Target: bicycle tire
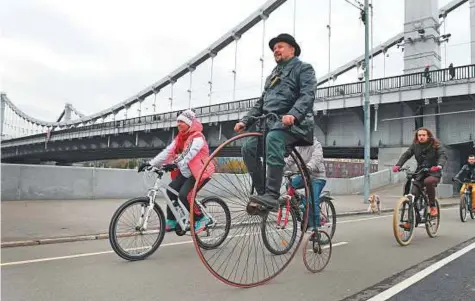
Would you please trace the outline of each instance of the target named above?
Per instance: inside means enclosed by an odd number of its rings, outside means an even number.
[[[333,239],[336,229],[337,224],[337,220],[336,211],[333,202],[329,199],[324,198],[326,199],[320,199],[320,220],[322,217],[322,213],[321,215],[322,209],[322,204],[327,203],[330,209],[332,215],[331,230],[332,231],[324,231],[328,233],[331,239]]]
[[[468,217],[468,212],[469,208],[467,207],[467,203],[466,196],[464,193],[460,199],[459,208],[460,218],[462,222],[466,222],[466,221]]]
[[[402,197],[397,201],[393,214],[393,233],[395,238],[399,245],[404,246],[409,245],[412,240],[414,236],[415,222],[415,218],[414,207],[410,205],[409,199],[406,197]],[[404,232],[409,232],[408,238],[403,240],[400,235],[398,231],[400,227],[401,220],[399,214],[400,209],[405,208],[403,207],[407,207],[408,211],[408,218],[410,225],[410,230]]]
[[[436,205],[438,213],[436,219],[437,219],[437,223],[435,231],[431,231],[430,228],[429,224],[431,223],[430,220],[430,212],[427,213],[426,217],[426,221],[425,225],[426,231],[429,237],[434,238],[437,236],[438,230],[440,226],[440,219],[441,221],[440,214],[440,208],[439,203],[437,199],[434,200],[434,201]],[[429,209],[428,211],[430,211]]]
[[[148,206],[149,202],[149,197],[137,197],[129,200],[122,204],[114,213],[111,219],[109,227],[109,241],[114,252],[119,256],[124,259],[131,261],[143,260],[155,252],[163,241],[165,233],[165,216],[162,210],[158,205],[159,204],[154,203],[154,210],[157,214],[160,220],[160,228],[158,238],[151,246],[150,250],[140,255],[132,255],[128,253],[121,247],[117,241],[116,232],[117,224],[119,219],[124,211],[128,208],[138,203],[142,203]]]
[[[209,250],[219,247],[225,240],[229,232],[231,224],[231,214],[229,208],[225,202],[222,199],[214,197],[210,197],[203,199],[201,203],[205,208],[207,203],[214,202],[218,203],[222,208],[223,208],[226,220],[225,222],[224,229],[224,234],[216,243],[212,244],[208,244],[202,241],[200,237],[197,238],[197,242],[200,246],[201,248]]]
[[[293,208],[289,208],[289,213],[292,219],[292,235],[289,243],[288,241],[281,240],[281,244],[285,245],[285,248],[281,250],[278,250],[271,246],[269,239],[267,237],[266,224],[267,226],[266,220],[268,217],[267,215],[261,224],[261,228],[263,243],[264,245],[272,254],[277,255],[282,255],[288,252],[292,247],[295,242],[295,240],[297,236],[298,226],[297,221],[297,217],[296,213]],[[283,208],[278,209],[282,212]]]
[[[276,257],[281,259],[279,261],[270,266],[262,267],[266,260],[277,260],[271,256],[264,254],[271,251],[262,248],[259,252],[249,253],[246,260],[256,262],[247,270],[257,269],[257,276],[252,275],[252,280],[243,279],[245,272],[247,277],[249,273],[246,269],[248,262],[246,262],[241,265],[235,264],[236,270],[231,270],[235,275],[233,279],[231,274],[226,275],[226,266],[224,271],[221,271],[221,266],[215,268],[213,262],[208,262],[208,252],[216,252],[231,248],[231,243],[234,239],[241,240],[246,237],[252,235],[257,235],[257,232],[261,233],[260,229],[262,220],[261,216],[250,215],[244,210],[239,210],[244,212],[244,218],[249,217],[246,221],[236,222],[232,216],[233,224],[232,222],[231,230],[236,226],[236,231],[254,227],[256,224],[256,231],[244,234],[234,235],[228,235],[226,240],[221,247],[211,250],[204,250],[200,245],[193,227],[191,230],[191,234],[196,251],[200,259],[204,265],[212,275],[222,282],[228,285],[241,288],[249,288],[264,284],[279,275],[290,263],[296,254],[304,236],[297,237],[292,249],[288,252],[282,255]],[[221,155],[222,149],[229,145],[232,146],[240,145],[239,140],[251,137],[262,138],[264,134],[257,132],[250,132],[237,135],[227,140],[215,149],[214,151],[204,163],[204,166],[196,183],[202,182],[202,176],[208,165]],[[227,201],[230,203],[240,201],[247,204],[248,200],[248,194],[252,190],[243,189],[241,197]],[[235,245],[241,249],[241,254],[228,257],[227,261],[240,261],[243,248],[250,247],[243,243]],[[192,200],[196,200],[198,193],[198,185],[196,184],[192,191]],[[246,270],[242,275],[240,279],[237,279],[238,268]],[[308,195],[309,189],[306,177],[304,180],[306,195]],[[245,170],[242,177],[235,177],[235,181],[249,176]],[[224,178],[226,174],[221,177],[214,175],[216,183]],[[192,201],[190,211],[193,212],[196,201]],[[305,166],[301,159],[300,154],[298,157],[300,166]],[[214,181],[211,181],[200,190],[206,190],[205,188]],[[232,183],[229,185],[238,185],[233,188],[239,189],[239,184]],[[194,216],[190,215],[192,225],[194,222]],[[236,210],[231,210],[232,213],[238,214]],[[261,272],[265,274],[262,278],[259,274]],[[230,187],[223,186],[223,191]],[[216,256],[214,256],[215,262],[217,261]],[[224,151],[223,156],[227,153]],[[218,190],[218,193],[223,192]],[[247,257],[243,254],[242,257]],[[232,264],[227,262],[225,264]]]
[[[303,260],[304,264],[308,271],[315,273],[322,271],[326,267],[330,261],[332,253],[332,244],[331,239],[329,235],[326,231],[318,230],[318,238],[316,242],[313,241],[317,233],[317,232],[313,231],[307,237],[303,245]],[[328,249],[329,253],[328,257],[324,260],[322,265],[318,267],[312,267],[310,263],[309,254],[313,254],[317,259],[322,254],[323,250],[325,250]],[[311,252],[307,251],[310,244],[311,246]],[[325,240],[325,243],[321,242]]]

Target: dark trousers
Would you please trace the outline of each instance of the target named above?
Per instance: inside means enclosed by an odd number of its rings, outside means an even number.
[[[190,210],[190,205],[187,197],[189,193],[193,188],[195,184],[196,180],[193,176],[186,178],[180,173],[168,186],[180,193],[178,197],[179,197],[180,201],[184,204],[188,211]],[[168,206],[167,205],[167,219],[170,220],[177,220]],[[173,201],[177,200],[177,196],[171,192],[167,190],[167,194],[169,198]]]
[[[287,131],[279,130],[268,131],[266,138],[266,161],[267,165],[275,168],[276,183],[271,183],[271,185],[276,185],[275,189],[281,188],[280,187],[282,179],[281,178],[285,162],[284,160],[286,151],[288,146],[293,144],[299,140]],[[250,137],[243,143],[242,150],[243,160],[253,181],[253,183],[257,191],[261,194],[264,192],[266,184],[263,178],[262,170],[262,163],[259,158],[262,156],[262,142],[262,138],[254,137]],[[281,180],[277,180],[278,177]]]
[[[425,178],[420,180],[415,181],[418,185],[422,187],[426,187],[427,197],[428,195],[429,201],[429,205],[432,206],[430,207],[435,206],[435,201],[434,203],[436,193],[435,189],[440,180],[440,178],[431,176],[429,176]],[[419,189],[416,185],[413,185],[412,194],[417,198],[420,194],[421,193]]]

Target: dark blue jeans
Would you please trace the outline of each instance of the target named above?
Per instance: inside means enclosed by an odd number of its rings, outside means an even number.
[[[314,198],[313,204],[314,210],[314,215],[311,211],[309,214],[309,220],[308,225],[310,229],[314,228],[320,225],[320,215],[319,198],[321,193],[323,189],[326,184],[326,180],[322,179],[312,179],[312,187]],[[296,175],[292,180],[292,186],[297,189],[301,189],[304,188],[302,179],[302,175]],[[306,206],[306,199],[304,198],[301,205]],[[314,216],[315,216],[316,225],[314,225]]]

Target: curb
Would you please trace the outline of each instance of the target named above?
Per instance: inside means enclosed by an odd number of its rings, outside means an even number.
[[[75,236],[53,238],[37,239],[31,240],[19,241],[1,242],[1,248],[7,248],[18,247],[31,246],[51,244],[82,241],[95,240],[108,239],[109,235],[106,233],[99,234],[95,234]],[[366,211],[362,211],[344,212],[340,214],[337,214],[337,218],[340,217],[344,217],[366,215],[376,215],[372,213]],[[441,204],[440,207],[441,208],[451,207],[459,205],[458,201],[457,203]],[[381,210],[382,214],[383,213],[393,212],[395,209],[390,208]]]

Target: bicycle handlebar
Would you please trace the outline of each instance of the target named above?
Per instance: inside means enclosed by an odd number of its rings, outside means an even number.
[[[268,113],[260,116],[250,116],[249,119],[252,120],[257,120],[266,119],[271,116],[275,118],[275,119],[279,119],[279,116],[277,114],[270,112],[272,113]]]
[[[475,183],[475,179],[465,179],[462,181],[457,178],[453,178],[453,181],[460,182],[458,183],[463,184],[468,183],[473,184]]]
[[[285,173],[284,171],[284,176],[289,178],[290,177],[297,175],[298,175],[302,174],[300,172],[286,171]]]

